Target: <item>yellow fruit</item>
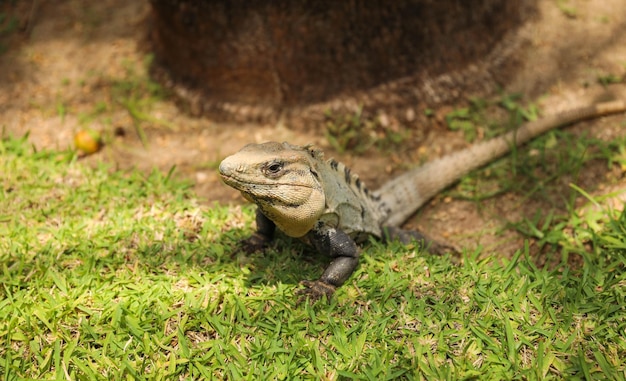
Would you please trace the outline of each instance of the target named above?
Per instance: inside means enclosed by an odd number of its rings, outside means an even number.
[[[99,133],[93,130],[79,130],[74,136],[74,143],[76,148],[86,154],[92,154],[100,150],[102,146],[101,138]]]

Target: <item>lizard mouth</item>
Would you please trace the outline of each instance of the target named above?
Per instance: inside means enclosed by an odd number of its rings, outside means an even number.
[[[229,184],[239,183],[239,181],[233,177],[232,176],[221,173],[220,175],[222,179],[226,184],[231,185]]]
[[[249,189],[254,186],[265,187],[271,188],[284,186],[304,188],[314,188],[314,186],[309,184],[280,182],[275,181],[243,180],[231,175],[224,174],[220,174],[221,178],[226,184],[239,190],[245,189]]]
[[[280,204],[289,207],[297,207],[302,204],[299,202],[288,202],[279,197],[280,192],[277,190],[282,186],[296,187],[303,188],[313,188],[312,186],[305,184],[275,183],[277,182],[258,182],[242,181],[234,177],[222,174],[221,175],[223,181],[229,186],[239,191],[246,200],[261,205],[260,203],[269,203],[275,205]]]
[[[221,173],[220,175],[223,181],[227,183],[234,182],[240,182],[232,176]]]
[[[249,193],[249,190],[257,184],[250,181],[244,181],[236,177],[224,174],[221,174],[222,181],[227,185],[239,191]]]

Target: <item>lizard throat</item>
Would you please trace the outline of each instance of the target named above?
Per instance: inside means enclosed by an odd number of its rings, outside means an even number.
[[[240,192],[245,199],[256,204],[267,218],[273,221],[286,235],[297,238],[304,236],[313,228],[325,209],[325,197],[322,189],[311,184],[299,184],[258,181],[243,181],[235,177],[222,174],[222,178],[225,183]]]

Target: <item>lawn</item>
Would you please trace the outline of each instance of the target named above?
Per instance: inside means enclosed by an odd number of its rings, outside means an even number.
[[[446,256],[433,256],[409,246],[372,242],[364,247],[360,267],[329,303],[299,304],[294,296],[299,280],[317,278],[327,262],[296,241],[280,240],[264,253],[245,255],[236,251],[237,243],[253,231],[253,208],[202,204],[184,183],[173,180],[172,174],[116,171],[103,165],[93,169],[82,164],[72,152],[35,151],[24,137],[0,139],[0,374],[4,379],[95,380],[145,379],[150,380],[208,379],[551,379],[626,379],[626,213],[609,213],[599,227],[576,223],[573,236],[587,237],[571,255],[578,255],[583,266],[569,267],[566,260],[552,268],[536,268],[525,246],[512,259],[482,258],[479,252],[466,252],[460,262]]]

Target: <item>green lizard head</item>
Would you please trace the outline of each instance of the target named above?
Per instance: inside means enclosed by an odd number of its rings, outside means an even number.
[[[261,144],[249,144],[233,155],[226,158],[220,163],[219,170],[223,180],[226,184],[240,191],[245,198],[258,205],[264,215],[274,222],[285,234],[294,237],[301,237],[313,228],[325,209],[325,198],[323,188],[319,181],[316,166],[323,162],[320,152],[307,147],[294,146],[287,143],[268,142]]]

